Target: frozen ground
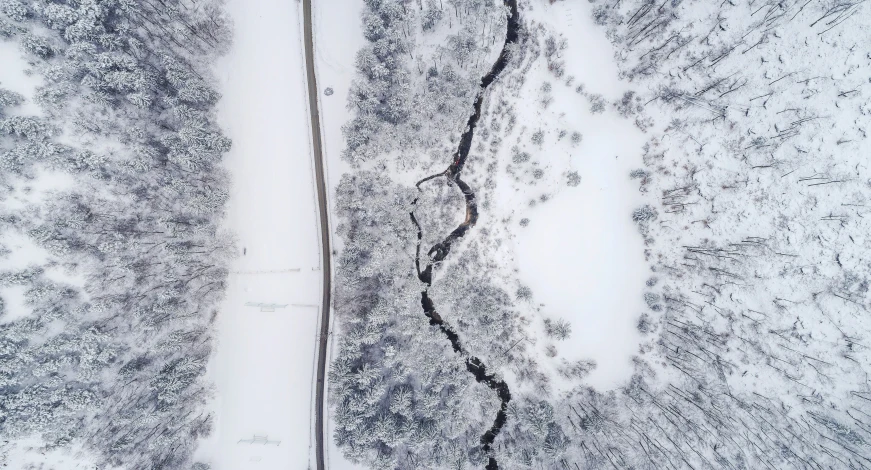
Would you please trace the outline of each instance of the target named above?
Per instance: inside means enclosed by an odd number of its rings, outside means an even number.
[[[219,123],[234,143],[225,163],[233,179],[226,227],[237,234],[239,255],[233,266],[228,293],[218,317],[217,352],[209,367],[216,386],[216,435],[199,450],[198,459],[210,462],[215,470],[307,468],[313,461],[312,410],[316,336],[319,313],[320,286],[318,233],[300,31],[301,9],[297,2],[273,0],[252,3],[241,0],[229,0],[227,7],[235,22],[235,37],[232,51],[216,67],[223,97],[219,105]],[[277,304],[270,312],[250,304]]]
[[[593,25],[588,2],[559,2],[552,5],[537,4],[527,19],[545,24],[568,40],[568,48],[561,54],[566,62],[566,74],[560,81],[547,71],[543,61],[531,69],[521,94],[517,121],[530,127],[524,140],[535,127],[546,128],[545,143],[541,149],[529,150],[553,179],[545,178],[546,183],[514,190],[514,186],[502,184],[496,203],[505,211],[514,214],[513,240],[520,280],[532,289],[535,304],[543,304],[539,311],[546,318],[563,317],[572,323],[572,335],[568,340],[557,342],[558,360],[594,359],[598,365],[584,381],[600,390],[612,389],[625,383],[632,373],[631,355],[636,354],[641,339],[634,326],[643,308],[641,290],[650,270],[644,263],[642,238],[630,218],[631,211],[643,202],[628,176],[630,170],[641,167],[641,148],[645,140],[644,134],[629,120],[621,118],[608,105],[605,114],[592,114],[588,99],[574,90],[583,83],[586,93],[599,93],[609,102],[619,99],[625,90],[612,56],[613,49],[601,29]],[[552,82],[553,100],[546,110],[535,104],[542,82]],[[584,140],[577,146],[566,145],[567,136],[557,142],[556,133],[560,129],[581,132]],[[583,180],[578,187],[567,187],[563,171],[577,171]],[[545,193],[552,197],[546,202],[530,207],[527,203]],[[516,225],[522,217],[531,220],[526,228]],[[564,85],[568,76],[576,77],[570,86]],[[537,347],[543,350],[550,342],[538,342]]]

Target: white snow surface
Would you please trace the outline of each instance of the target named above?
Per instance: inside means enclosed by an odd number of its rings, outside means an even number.
[[[236,25],[232,51],[215,67],[223,97],[219,105],[219,123],[234,143],[225,163],[233,178],[226,226],[237,235],[239,256],[234,262],[227,295],[218,315],[217,351],[210,364],[210,373],[216,384],[216,433],[198,450],[197,459],[209,463],[217,470],[307,468],[314,465],[313,414],[317,329],[320,316],[321,284],[319,234],[301,35],[302,11],[300,3],[277,0],[252,1],[229,0],[226,6]],[[273,312],[249,304],[277,304]]]
[[[566,76],[575,76],[572,86],[566,86],[550,74],[543,65],[532,68],[524,89],[527,104],[533,104],[542,81],[553,82],[553,101],[544,112],[537,106],[518,106],[518,121],[532,127],[540,124],[547,129],[546,145],[534,155],[553,172],[560,170],[578,171],[582,179],[580,186],[568,188],[564,177],[544,188],[536,187],[497,196],[499,206],[515,214],[513,231],[517,235],[513,241],[520,281],[532,289],[534,300],[544,318],[565,318],[572,323],[572,336],[564,341],[536,342],[545,364],[543,349],[550,343],[558,348],[557,360],[594,359],[598,365],[583,382],[600,390],[609,390],[625,384],[633,372],[631,356],[637,353],[641,338],[634,325],[644,308],[641,291],[650,272],[644,261],[642,238],[631,219],[631,211],[644,203],[628,175],[630,170],[642,167],[641,154],[645,136],[630,120],[620,117],[610,108],[603,114],[591,114],[588,100],[573,89],[582,83],[587,93],[599,93],[609,102],[619,99],[626,88],[619,80],[612,47],[602,29],[593,24],[588,2],[559,2],[552,5],[537,4],[526,19],[543,23],[568,40],[568,48],[562,53],[566,63]],[[584,140],[576,147],[554,142],[554,118],[559,129],[578,130]],[[542,193],[549,193],[553,198],[530,209],[527,202]],[[531,220],[527,228],[516,225],[521,216]],[[555,386],[571,386],[554,377]],[[503,191],[511,187],[500,183]]]

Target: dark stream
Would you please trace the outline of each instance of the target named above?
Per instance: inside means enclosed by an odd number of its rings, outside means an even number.
[[[427,291],[432,282],[432,272],[434,264],[443,261],[449,253],[452,243],[465,235],[468,230],[476,224],[478,216],[475,194],[469,185],[462,181],[460,176],[470,150],[476,126],[481,114],[482,104],[486,90],[498,77],[507,65],[509,58],[508,46],[517,41],[519,25],[517,0],[504,0],[504,4],[510,8],[505,42],[498,58],[489,71],[481,80],[481,88],[474,103],[474,112],[468,120],[466,129],[462,136],[450,166],[444,172],[429,176],[417,182],[416,187],[420,190],[421,185],[429,180],[444,176],[457,185],[464,195],[466,208],[466,219],[443,240],[431,247],[427,254],[429,260],[422,271],[420,264],[420,246],[423,236],[422,230],[412,210],[410,214],[412,221],[418,229],[415,264],[419,279],[428,286],[421,294],[421,301],[424,314],[429,318],[430,324],[438,326],[449,340],[455,352],[466,356],[466,367],[479,383],[483,383],[496,392],[501,401],[501,405],[491,428],[484,433],[480,440],[484,452],[491,454],[491,446],[507,419],[506,408],[511,396],[508,386],[504,381],[495,379],[495,374],[488,374],[485,364],[478,358],[467,354],[463,348],[458,334],[439,315]],[[496,459],[490,454],[486,470],[498,470]],[[416,206],[417,198],[411,205]]]

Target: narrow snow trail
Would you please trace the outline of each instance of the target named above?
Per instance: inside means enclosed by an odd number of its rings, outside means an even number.
[[[307,468],[313,461],[312,411],[314,360],[320,305],[321,280],[318,234],[303,61],[300,37],[301,11],[298,3],[284,0],[228,0],[227,8],[234,21],[235,35],[232,50],[216,67],[223,99],[219,102],[219,123],[234,143],[225,163],[233,179],[226,227],[237,235],[240,255],[234,264],[225,301],[217,315],[218,339],[216,353],[210,365],[210,373],[216,384],[216,428],[214,437],[200,449],[200,460],[210,462],[215,470]],[[264,309],[250,304],[272,304],[276,307]]]

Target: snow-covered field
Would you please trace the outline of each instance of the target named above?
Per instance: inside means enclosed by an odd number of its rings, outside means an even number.
[[[528,17],[547,24],[567,39],[569,47],[562,55],[566,61],[566,74],[575,77],[575,83],[567,87],[555,80],[553,99],[547,114],[559,116],[560,127],[577,130],[584,136],[577,148],[544,149],[545,160],[568,159],[568,167],[581,175],[581,184],[574,188],[564,186],[550,201],[526,212],[531,225],[517,230],[516,249],[521,279],[532,288],[536,301],[544,304],[543,312],[568,319],[572,324],[572,337],[558,345],[562,356],[570,360],[593,359],[598,363],[585,382],[600,389],[611,389],[626,383],[633,371],[630,356],[636,353],[640,339],[635,323],[644,306],[639,292],[649,271],[644,261],[642,239],[628,214],[641,203],[640,195],[628,177],[630,171],[641,166],[641,150],[645,137],[631,122],[611,112],[592,114],[587,99],[575,92],[576,85],[584,84],[586,92],[602,94],[608,102],[619,99],[625,90],[613,60],[613,49],[601,29],[592,23],[589,2],[561,2],[545,8],[536,8]],[[538,85],[539,81],[532,78],[530,85]],[[553,80],[549,75],[540,80]]]
[[[640,292],[650,271],[644,262],[642,238],[628,214],[643,201],[628,175],[631,170],[642,166],[641,155],[645,137],[641,131],[607,106],[603,113],[592,113],[588,95],[599,94],[609,103],[619,99],[626,90],[613,59],[613,49],[601,29],[591,22],[589,4],[561,2],[546,7],[537,5],[524,13],[526,22],[546,25],[548,31],[563,35],[569,47],[560,53],[565,63],[565,74],[560,80],[551,73],[543,59],[534,63],[513,100],[520,133],[500,151],[497,187],[492,214],[485,210],[481,220],[508,221],[509,253],[499,261],[532,291],[533,308],[541,318],[531,323],[530,340],[544,365],[559,365],[564,361],[593,360],[598,364],[583,382],[600,390],[610,390],[626,383],[633,371],[631,356],[637,353],[641,337],[634,326],[644,306]],[[556,342],[545,339],[543,319],[567,319],[571,324],[571,338]],[[514,146],[529,154],[529,162],[512,161]],[[582,182],[574,187],[567,184],[567,172],[577,172]],[[560,389],[576,386],[552,374],[553,383]],[[531,134],[543,131],[543,144],[531,144]],[[570,144],[572,131],[583,135],[581,143]],[[546,349],[556,347],[556,356],[550,361]],[[551,101],[545,106],[539,101],[547,95]]]
[[[234,145],[225,162],[233,180],[226,226],[238,236],[239,257],[235,261],[226,298],[218,318],[217,352],[209,368],[218,388],[214,407],[217,415],[215,436],[199,452],[218,470],[307,468],[313,461],[312,408],[317,326],[320,315],[320,286],[318,230],[305,87],[303,52],[300,40],[301,9],[298,3],[274,0],[254,3],[232,0],[226,5],[236,25],[233,49],[216,68],[223,96],[219,106],[219,121]],[[248,304],[276,304],[270,310]]]

